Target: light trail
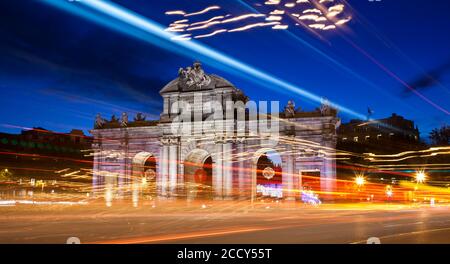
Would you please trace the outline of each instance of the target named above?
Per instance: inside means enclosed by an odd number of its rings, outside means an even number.
[[[237,228],[226,230],[215,230],[195,232],[191,233],[179,234],[168,235],[156,236],[142,237],[132,238],[128,238],[112,240],[93,242],[88,244],[133,244],[152,243],[165,241],[198,238],[202,238],[206,237],[226,235],[241,233],[253,232],[267,230],[272,228],[253,227],[249,228]]]
[[[194,26],[199,25],[206,24],[216,20],[225,18],[225,16],[217,16],[215,17],[214,17],[210,19],[203,21],[197,22],[190,24],[190,26]],[[186,22],[188,22],[188,20],[183,21]]]
[[[212,7],[208,7],[201,11],[197,12],[196,12],[185,14],[185,17],[200,15],[208,12],[212,10],[216,10],[220,9],[220,6],[210,6]]]
[[[338,25],[339,27],[351,20],[351,16],[341,17],[340,14],[344,12],[345,6],[344,4],[337,4],[329,6],[322,2],[317,4],[315,0],[303,2],[309,6],[302,5],[294,10],[296,3],[287,3],[282,6],[278,6],[281,2],[266,2],[266,4],[273,5],[278,5],[275,9],[266,14],[262,14],[254,8],[249,7],[254,10],[254,13],[237,16],[233,18],[225,19],[225,16],[218,16],[210,18],[210,19],[190,24],[186,30],[190,31],[197,30],[204,30],[213,26],[217,26],[252,18],[259,18],[264,19],[267,21],[279,21],[283,25],[275,25],[271,28],[274,30],[286,29],[290,26],[282,21],[291,16],[300,17],[301,20],[307,20],[303,23],[296,23],[296,26],[302,26],[310,31],[319,30],[327,31],[336,29]],[[263,22],[259,21],[251,21],[250,24],[238,25],[243,31],[249,30],[255,28],[255,26],[248,26]],[[178,10],[176,11],[170,11],[166,12],[166,15],[178,15],[191,16],[183,11]],[[185,30],[174,26],[175,22],[166,29],[172,32],[182,32]],[[202,33],[198,33],[204,37],[211,37],[216,34]],[[210,9],[208,8],[194,14],[199,15],[205,13],[204,11]],[[228,28],[218,28],[221,30],[228,30],[224,32],[233,32]],[[318,26],[313,22],[322,22],[324,26]],[[240,4],[249,5],[240,0]],[[312,33],[322,39],[321,35]],[[290,11],[297,12],[291,15]],[[298,13],[304,14],[301,17]]]
[[[205,21],[202,21],[190,24],[183,24],[183,28],[180,29],[180,28],[179,24],[171,24],[166,30],[174,32],[192,31],[206,29],[213,26],[221,24],[225,24],[239,21],[244,20],[250,18],[265,17],[265,15],[261,14],[247,14],[231,18],[225,19],[224,18],[227,16],[217,16]],[[225,20],[217,21],[219,19],[223,19]],[[223,30],[228,31],[230,30],[220,29]]]
[[[113,3],[91,0],[85,0],[75,5],[70,3],[53,0],[45,0],[42,2],[55,7],[80,16],[100,24],[131,36],[136,37],[147,42],[175,52],[184,56],[194,57],[201,56],[206,62],[217,66],[222,65],[243,77],[259,83],[270,89],[279,90],[274,87],[284,88],[283,89],[294,93],[317,103],[322,103],[322,97],[316,95],[297,86],[282,80],[213,49],[193,41],[174,42],[170,39],[174,36],[171,32],[166,32],[162,26],[133,12]],[[349,115],[359,118],[364,119],[366,116],[356,112],[348,108],[332,102],[331,106]],[[103,16],[94,15],[97,11]],[[179,47],[185,48],[189,53]],[[86,10],[83,6],[91,10]],[[129,30],[130,25],[133,30]],[[125,28],[123,23],[128,26]]]
[[[267,23],[258,23],[252,24],[237,28],[229,30],[227,31],[230,32],[235,32],[244,31],[253,28],[258,27],[262,27],[278,25],[280,23],[278,22],[269,22]]]
[[[201,38],[208,37],[216,35],[222,33],[227,32],[227,30],[223,29],[219,30],[217,30],[209,34],[202,35],[198,35],[193,38],[197,38],[195,39]]]
[[[243,15],[228,19],[225,20],[221,23],[226,23],[235,22],[243,20],[250,18],[266,17],[265,16],[264,14],[246,14],[244,15]]]
[[[407,156],[407,157],[396,159],[386,160],[382,160],[371,158],[365,158],[368,160],[372,162],[395,162],[407,160],[407,159],[418,158],[433,157],[439,155],[445,155],[450,154],[450,151],[446,152],[435,152],[430,154],[424,155]]]
[[[213,10],[217,10],[220,9],[220,6],[211,6],[197,12],[187,13],[186,12],[182,10],[178,10],[168,11],[164,14],[169,15],[181,15],[185,17],[187,17],[199,15],[204,14],[208,12]]]
[[[143,29],[148,29],[147,26],[149,26],[147,20],[141,21],[143,20],[139,20],[137,21],[133,21],[138,24],[135,25],[140,25],[140,28]],[[229,58],[225,56],[226,59],[228,59],[228,60],[224,60],[230,65],[235,66],[236,61],[235,60],[231,60],[231,62],[230,62]],[[208,50],[207,54],[211,54],[211,50],[206,49],[207,52]],[[219,56],[215,58],[224,58],[220,56]],[[218,55],[217,54],[213,52],[212,54],[214,55]],[[190,47],[198,47],[194,45],[195,46],[187,46]],[[199,46],[202,48],[206,48],[203,46]],[[157,29],[162,29],[158,27],[157,27]],[[260,75],[260,71],[255,73],[259,73]],[[172,35],[166,35],[169,36],[174,36]],[[116,11],[118,10],[112,9]],[[123,14],[121,13],[119,12],[119,14]],[[236,65],[240,65],[242,64],[238,64]],[[255,69],[249,68],[253,70]],[[128,16],[124,16],[127,17],[128,19]],[[256,74],[257,76],[259,75],[257,74]],[[132,18],[134,18],[133,16]],[[151,23],[150,25],[152,25]],[[165,34],[164,36],[166,36]],[[204,49],[200,49],[202,50]],[[271,77],[270,75],[269,77]],[[141,24],[142,23],[144,24]]]
[[[406,151],[395,154],[379,154],[379,155],[371,153],[364,153],[364,155],[367,155],[371,157],[399,157],[404,156],[410,154],[420,153],[424,153],[436,151],[441,150],[450,150],[450,146],[448,147],[433,147],[428,149],[416,151]]]

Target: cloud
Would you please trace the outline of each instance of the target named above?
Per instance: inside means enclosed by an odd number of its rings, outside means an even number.
[[[450,60],[447,61],[447,62],[440,65],[431,70],[420,75],[416,77],[411,81],[409,82],[409,86],[415,90],[421,90],[431,88],[434,86],[438,85],[443,81],[443,77],[448,73],[450,72]],[[408,94],[412,92],[411,90],[406,88],[404,92]]]

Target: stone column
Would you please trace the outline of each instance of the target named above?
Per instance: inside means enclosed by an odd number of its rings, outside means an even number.
[[[168,178],[169,182],[169,189],[171,193],[171,195],[175,195],[177,185],[178,171],[178,165],[177,167],[178,161],[178,146],[173,143],[172,143],[169,148],[169,174]]]
[[[321,190],[327,193],[323,195],[324,199],[325,199],[329,200],[334,198],[333,197],[332,192],[334,192],[336,188],[336,172],[334,156],[335,158],[335,152],[334,148],[331,147],[332,144],[327,144],[325,145],[329,148],[326,150],[328,154],[327,159],[323,158],[321,171],[320,180]]]
[[[284,163],[282,167],[283,195],[284,198],[288,200],[293,200],[295,199],[294,190],[294,162],[292,150],[292,146],[290,145],[286,145],[286,152],[282,158],[282,162]]]
[[[245,189],[247,185],[245,181],[251,179],[248,177],[246,177],[248,168],[245,168],[244,163],[244,158],[241,156],[239,156],[238,167],[238,172],[237,170],[238,177],[236,186],[235,186],[238,190],[240,199],[245,199],[246,197],[245,193]],[[244,146],[244,141],[240,139],[237,143],[237,153],[240,155],[244,154],[245,149]]]
[[[118,177],[119,197],[123,199],[123,190],[124,190],[123,186],[127,186],[129,177],[126,173],[127,168],[128,152],[128,142],[127,135],[125,135],[123,140],[120,145],[120,150],[118,150],[116,161],[117,162],[119,163],[118,170]]]
[[[298,146],[292,146],[292,155],[293,163],[292,161],[293,167],[293,181],[294,195],[296,199],[300,197],[301,193],[301,187],[302,183],[300,182],[302,181],[301,176],[301,170],[299,167],[299,165],[297,159],[299,156],[300,150],[299,152]]]
[[[169,146],[163,143],[161,154],[160,164],[161,170],[160,185],[161,195],[166,196],[167,194],[168,172],[169,173],[168,169],[169,151]]]
[[[99,173],[100,172],[99,165],[100,161],[100,157],[99,156],[101,152],[100,152],[101,150],[94,147],[93,170],[93,182],[92,180],[93,186],[92,185],[94,194],[94,196],[97,190],[100,185],[100,181],[101,181]]]
[[[290,152],[289,150],[289,154],[287,158],[287,162],[288,162],[287,166],[288,172],[287,170],[288,176],[288,180],[287,184],[288,192],[288,198],[294,200],[296,196],[296,193],[294,189],[294,160],[291,146],[289,146]]]
[[[221,142],[216,142],[216,149],[214,169],[213,178],[213,189],[215,193],[215,198],[217,199],[221,199],[223,194],[222,191],[223,186],[222,182],[223,178],[223,155],[222,157],[223,151],[223,143]]]
[[[223,195],[227,198],[231,198],[233,193],[233,174],[232,151],[232,143],[228,141],[224,141],[226,142],[223,145],[223,171],[222,169],[223,176]]]

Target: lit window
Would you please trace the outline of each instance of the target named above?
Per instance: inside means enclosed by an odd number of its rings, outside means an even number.
[[[380,139],[382,136],[382,134],[378,134],[377,137],[377,139]]]
[[[371,137],[368,135],[366,137],[365,135],[365,140],[367,140]]]
[[[341,139],[343,140],[341,141],[346,141],[348,139],[345,137]]]
[[[354,142],[358,142],[358,137],[354,137]]]

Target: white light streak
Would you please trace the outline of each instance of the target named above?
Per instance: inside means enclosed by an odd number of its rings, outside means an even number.
[[[237,28],[227,31],[229,32],[233,32],[244,31],[253,28],[257,27],[261,27],[277,25],[280,23],[278,22],[271,22],[267,23],[258,23],[252,24]]]
[[[212,10],[216,10],[220,9],[220,6],[212,6],[208,7],[198,12],[195,12],[183,15],[186,17],[200,15],[208,12]]]
[[[198,39],[199,38],[204,38],[209,37],[222,33],[227,32],[227,30],[223,29],[219,29],[221,30],[217,30],[209,34],[195,36],[194,38]]]

